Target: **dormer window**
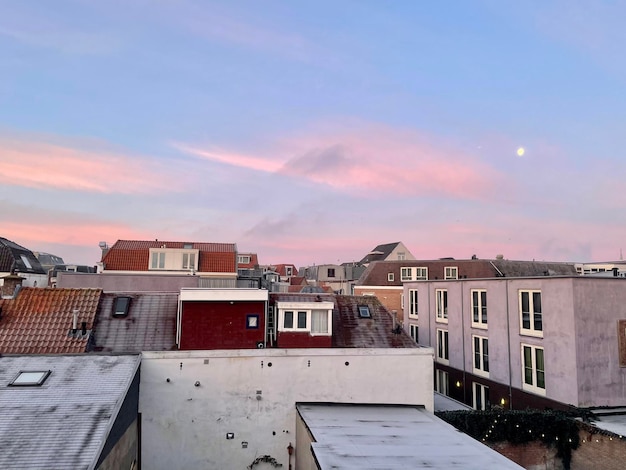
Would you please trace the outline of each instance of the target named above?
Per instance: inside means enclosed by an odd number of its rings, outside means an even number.
[[[152,252],[151,255],[151,269],[165,269],[165,257],[166,253],[164,252]]]
[[[31,264],[27,257],[25,255],[21,254],[20,257],[27,269],[33,269]]]
[[[278,316],[278,329],[280,332],[303,333],[308,333],[311,335],[317,335],[332,336],[332,311],[334,307],[334,302],[277,302]]]
[[[183,253],[182,262],[182,269],[188,270],[192,270],[195,269],[195,253]]]
[[[125,317],[128,315],[130,303],[131,301],[131,297],[124,296],[115,298],[113,309],[113,317]]]
[[[18,375],[9,384],[9,386],[41,386],[45,381],[52,371],[47,370],[45,371],[20,371]]]
[[[249,264],[251,260],[249,255],[238,255],[238,263],[241,264]]]

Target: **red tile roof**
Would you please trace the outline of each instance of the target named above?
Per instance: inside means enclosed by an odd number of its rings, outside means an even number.
[[[87,330],[92,330],[101,294],[101,289],[41,288],[21,288],[16,298],[0,300],[3,315],[0,319],[0,353],[9,354],[81,353],[87,350],[90,335],[84,338],[71,337],[68,334],[72,326],[74,309],[79,311],[77,326],[80,332],[81,322],[86,322]]]
[[[194,249],[199,250],[198,272],[237,273],[236,245],[227,243],[176,242],[156,240],[152,241],[130,240],[118,240],[108,251],[102,260],[106,270],[129,271],[149,271],[149,248],[159,248],[164,247],[174,249],[183,249],[189,245]]]
[[[292,272],[291,276],[297,276],[298,274],[298,269],[295,265],[286,263],[288,264],[282,264],[272,265],[273,268],[275,272],[282,276],[287,276],[287,272],[285,268],[290,267],[292,268]]]
[[[241,269],[252,269],[258,266],[258,255],[255,253],[238,253],[238,256],[249,256],[250,258],[250,262],[248,263],[238,263],[238,268]]]

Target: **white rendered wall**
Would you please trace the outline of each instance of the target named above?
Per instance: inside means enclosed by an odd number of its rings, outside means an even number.
[[[158,352],[144,353],[141,367],[140,408],[142,423],[142,467],[151,469],[246,468],[258,457],[269,455],[288,469],[287,445],[296,446],[296,402],[377,403],[423,405],[429,411],[433,412],[433,351],[429,348],[410,349],[307,349]],[[253,468],[268,468],[269,464],[263,463]],[[234,439],[226,439],[227,433],[234,433]],[[242,448],[242,442],[248,442],[247,448]],[[296,448],[291,462],[295,462]]]

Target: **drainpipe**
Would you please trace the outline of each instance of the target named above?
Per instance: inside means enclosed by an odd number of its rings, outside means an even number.
[[[463,391],[463,402],[466,403],[466,361],[465,340],[465,336],[464,319],[465,315],[464,306],[464,281],[460,281],[461,291],[461,313],[462,349],[463,371],[463,377],[462,381]]]
[[[509,377],[509,409],[512,409],[512,377],[511,348],[510,329],[509,306],[509,281],[505,279],[506,295],[506,309],[507,331],[507,339],[508,355]]]

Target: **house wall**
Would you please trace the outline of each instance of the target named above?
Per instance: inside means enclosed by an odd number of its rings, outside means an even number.
[[[508,403],[517,409],[532,405],[541,408],[563,404],[578,404],[576,358],[576,333],[574,328],[573,277],[553,278],[531,278],[469,280],[447,281],[424,281],[405,284],[405,299],[409,298],[408,289],[418,290],[419,338],[420,344],[437,348],[437,329],[448,330],[449,364],[436,366],[449,373],[451,396],[472,406],[472,385],[474,381],[489,386],[491,403],[496,405],[506,390],[501,386],[508,387]],[[544,347],[546,383],[545,396],[522,390],[522,344]],[[527,289],[542,291],[543,338],[521,334],[519,304],[519,291]],[[489,354],[489,375],[486,379],[474,374],[473,361],[473,339],[474,335],[488,338]],[[487,290],[488,325],[486,329],[472,326],[471,289],[483,289]],[[448,293],[448,322],[440,321],[436,318],[436,289],[446,289]],[[409,333],[409,324],[415,323],[415,319],[409,316],[408,300],[404,310],[404,328]]]
[[[386,259],[387,260],[398,260],[398,253],[404,253],[404,260],[415,260],[415,258],[412,254],[402,242],[400,242],[396,247],[389,255]]]
[[[179,292],[182,287],[199,287],[199,277],[190,275],[169,275],[163,274],[159,275],[149,274],[121,274],[117,273],[95,274],[63,272],[58,272],[57,281],[57,287],[62,288],[100,288],[107,292]]]
[[[577,339],[576,356],[578,367],[578,389],[580,406],[622,406],[626,401],[626,367],[620,367],[618,343],[618,320],[626,320],[626,280],[622,278],[585,278],[575,280],[574,300],[576,319],[576,333]]]
[[[288,469],[287,448],[290,442],[295,448],[292,463],[297,458],[296,435],[296,402],[379,403],[425,405],[426,410],[433,411],[432,350],[428,348],[409,349],[305,349],[155,352],[143,353],[139,409],[142,415],[142,467],[151,469],[246,468],[259,456],[269,455]],[[234,433],[234,439],[226,439],[227,433]],[[245,449],[241,442],[248,442]]]
[[[296,447],[301,450],[296,456],[295,467],[299,470],[318,470],[318,466],[315,459],[311,445],[315,441],[306,424],[298,411],[296,414]]]
[[[328,335],[312,335],[308,332],[299,333],[297,332],[289,332],[279,331],[277,337],[277,346],[281,348],[328,348],[332,347],[332,336]]]
[[[257,342],[264,342],[265,336],[265,302],[261,301],[212,301],[208,302],[196,301],[182,302],[181,328],[179,349],[184,350],[231,349],[257,349]],[[258,328],[247,328],[247,315],[258,315]]]
[[[402,323],[403,319],[403,309],[402,305],[403,287],[399,286],[387,287],[389,286],[364,286],[354,285],[354,295],[375,295],[384,307],[391,312],[396,311],[397,320]]]
[[[47,287],[48,281],[47,274],[41,274],[25,273],[19,272],[18,275],[23,278],[22,285],[24,287]],[[0,287],[4,284],[2,277],[10,275],[9,271],[4,273],[0,273]]]

